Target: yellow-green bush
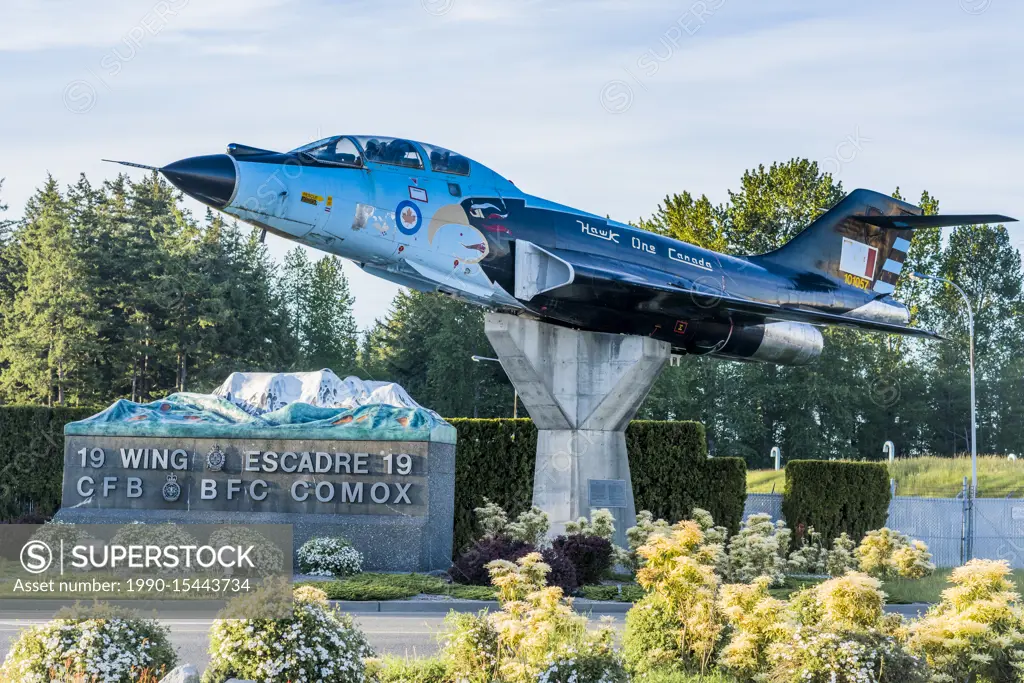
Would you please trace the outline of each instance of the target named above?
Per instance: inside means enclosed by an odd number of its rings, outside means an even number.
[[[920,541],[914,540],[903,534],[884,527],[867,533],[856,550],[856,554],[860,570],[876,578],[889,579],[898,577],[912,579],[918,579],[933,573],[935,568],[926,544]]]
[[[768,667],[767,652],[770,645],[791,638],[793,627],[787,613],[788,603],[772,597],[768,592],[769,578],[761,577],[750,584],[733,584],[722,586],[720,593],[719,606],[731,630],[731,637],[719,655],[719,663],[722,668],[742,679],[753,679]]]
[[[880,582],[862,573],[851,572],[841,577],[834,578],[793,597],[790,606],[790,618],[794,624],[791,637],[778,640],[768,646],[766,679],[779,683],[860,683],[867,680],[876,683],[912,683],[923,679],[918,661],[904,648],[905,631],[898,616],[884,615],[884,595],[880,589]]]
[[[980,681],[989,682],[1018,681],[1024,678],[1024,615],[1018,603],[1020,597],[1013,589],[1008,562],[976,559],[954,570],[950,577],[951,586],[943,592],[941,602],[930,609],[925,616],[910,627],[909,649],[925,659],[935,681]]]
[[[573,612],[570,599],[563,598],[561,588],[545,586],[546,576],[550,568],[542,562],[540,553],[531,553],[514,563],[500,559],[488,565],[502,610],[491,614],[451,615],[442,656],[447,660],[450,679],[473,683],[534,683],[539,680],[555,683],[571,680],[581,683],[625,683],[625,673],[612,644],[613,632],[607,624],[594,633],[587,631],[587,617]]]
[[[661,620],[670,630],[669,636],[674,638],[673,648],[678,655],[678,668],[683,671],[704,673],[711,668],[725,623],[717,603],[720,579],[715,570],[715,563],[721,552],[720,545],[708,542],[700,525],[693,521],[681,521],[674,525],[669,532],[656,534],[637,551],[644,565],[637,572],[637,582],[656,597],[646,598],[638,605],[648,612],[644,617],[649,621]],[[663,657],[656,652],[648,657],[627,655],[627,660],[635,671],[641,672],[664,664]],[[628,621],[624,644],[628,652],[639,654],[640,645],[631,639],[638,637],[649,638],[640,634],[636,621],[630,629]]]

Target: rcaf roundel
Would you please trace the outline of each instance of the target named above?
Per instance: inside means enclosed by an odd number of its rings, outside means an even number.
[[[419,229],[422,222],[422,216],[420,210],[413,201],[406,200],[399,203],[396,208],[395,215],[397,226],[402,233],[406,235],[414,235]]]
[[[847,238],[843,238],[840,266],[840,270],[870,280],[874,278],[876,268],[878,248]]]

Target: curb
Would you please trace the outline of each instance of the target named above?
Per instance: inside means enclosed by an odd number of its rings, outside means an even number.
[[[460,612],[477,612],[483,609],[495,611],[500,609],[498,601],[458,600],[402,600],[380,601],[341,601],[331,600],[331,604],[343,611],[354,614],[380,613],[403,614],[446,614],[451,611]],[[581,613],[604,614],[624,614],[632,607],[634,603],[607,601],[597,601],[582,599],[575,599],[573,605],[574,610]]]
[[[401,600],[379,601],[343,601],[331,600],[331,604],[342,610],[353,614],[368,613],[413,614],[445,614],[451,611],[462,613],[479,611],[485,609],[496,612],[500,607],[498,601],[464,600]],[[630,602],[600,601],[576,598],[573,603],[574,612],[602,615],[615,615],[624,614],[635,605]],[[885,604],[885,612],[914,617],[920,616],[932,606],[927,603],[911,603],[907,604]]]

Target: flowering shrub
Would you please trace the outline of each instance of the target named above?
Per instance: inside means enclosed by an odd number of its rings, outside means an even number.
[[[791,638],[793,629],[787,614],[787,603],[770,596],[767,590],[769,583],[768,577],[760,577],[750,584],[732,584],[723,586],[720,591],[719,606],[726,621],[731,628],[730,640],[720,653],[719,663],[722,668],[742,679],[752,679],[767,666],[767,650],[770,645]]]
[[[846,633],[812,629],[797,626],[792,641],[772,647],[770,659],[772,666],[770,681],[782,683],[912,683],[923,679],[916,661],[908,655],[895,639],[889,636],[875,636],[857,633]]]
[[[490,683],[492,674],[496,671],[499,664],[499,650],[498,633],[486,611],[474,614],[452,612],[446,618],[447,631],[443,639],[442,653],[450,672],[468,683]]]
[[[0,670],[0,680],[28,683],[48,683],[52,680],[70,680],[76,677],[113,683],[127,683],[147,674],[160,675],[175,665],[176,656],[168,638],[168,630],[155,621],[138,618],[128,613],[101,605],[77,614],[70,612],[66,616],[24,630],[12,646]]]
[[[448,662],[451,679],[473,683],[533,683],[538,680],[581,683],[617,683],[625,681],[621,665],[611,646],[613,635],[610,627],[605,626],[595,633],[587,633],[587,617],[573,613],[570,599],[564,599],[560,588],[544,586],[549,567],[541,561],[541,554],[533,552],[514,563],[500,560],[488,566],[502,610],[493,614],[449,615],[448,622],[452,629],[446,637],[443,654]]]
[[[111,540],[111,544],[118,545],[130,545],[181,546],[198,545],[198,540],[182,526],[170,522],[166,523],[156,524],[134,521],[129,524],[122,526]],[[159,567],[152,571],[168,574],[188,573],[196,570],[195,566],[189,567]]]
[[[566,522],[565,529],[567,535],[576,535],[595,536],[611,542],[614,536],[614,517],[611,512],[606,509],[600,509],[593,512],[589,522],[585,517],[581,517],[574,522]]]
[[[883,612],[884,598],[878,581],[864,574],[853,572],[803,591],[792,599],[791,614],[796,624],[791,637],[772,644],[768,649],[769,680],[784,683],[912,683],[922,679],[920,662],[906,651],[902,643],[905,632],[898,616],[887,617]]]
[[[931,574],[935,568],[925,543],[918,541],[911,541],[906,535],[887,528],[868,532],[856,550],[857,559],[861,570],[877,578],[893,578],[897,577],[917,579]]]
[[[800,546],[790,554],[787,563],[787,568],[790,573],[801,574],[824,574],[827,570],[828,551],[823,547],[821,534],[817,533],[813,527],[808,527],[805,534],[800,537]]]
[[[1010,570],[1007,562],[975,559],[954,570],[949,578],[952,586],[943,591],[941,602],[930,609],[924,617],[910,627],[909,649],[924,658],[934,674],[935,680],[1019,681],[1024,676],[1024,614],[1016,602],[1020,599],[1009,576]]]
[[[543,547],[546,543],[546,538],[551,525],[548,515],[538,507],[534,506],[529,510],[522,512],[515,520],[507,525],[504,532],[509,538],[530,544],[537,548]]]
[[[361,571],[363,558],[362,554],[352,547],[348,540],[340,537],[319,537],[311,539],[303,544],[297,552],[297,557],[300,571],[305,574],[317,576],[349,576],[357,574]]]
[[[754,514],[747,518],[743,523],[738,534],[731,538],[729,550],[729,576],[734,581],[748,583],[760,576],[768,576],[771,586],[782,586],[785,577],[786,557],[790,539],[790,532],[783,522],[773,523],[769,514]]]
[[[203,676],[204,683],[221,683],[231,678],[271,682],[282,681],[303,682],[362,683],[365,679],[364,658],[373,654],[362,633],[354,627],[350,617],[329,606],[324,592],[309,585],[295,589],[292,617],[285,619],[219,619],[214,621],[210,631],[211,662]]]
[[[32,539],[45,543],[52,549],[56,550],[62,542],[66,548],[83,543],[87,538],[87,534],[79,527],[74,524],[57,520],[50,520],[33,533]]]
[[[826,572],[833,577],[841,576],[850,571],[857,571],[859,567],[855,551],[856,545],[846,532],[842,532],[833,542],[832,548],[829,552],[826,561]]]
[[[637,550],[644,563],[637,573],[638,583],[651,593],[637,604],[627,617],[624,641],[627,665],[637,674],[665,665],[667,661],[680,670],[705,673],[712,662],[723,630],[723,619],[717,604],[717,592],[720,581],[714,570],[715,557],[721,546],[706,543],[705,533],[695,521],[681,521],[672,527],[669,534],[655,536]],[[644,646],[664,641],[669,647],[644,651]],[[660,632],[643,633],[641,627],[664,629]],[[672,650],[673,658],[666,658],[667,648]]]
[[[284,552],[272,542],[256,530],[245,526],[228,525],[214,531],[211,535],[209,541],[210,545],[217,547],[229,546],[254,547],[249,556],[253,563],[257,574],[265,576],[282,572],[284,567]]]
[[[662,519],[655,520],[651,512],[644,510],[637,513],[637,525],[628,529],[626,533],[628,548],[623,564],[635,572],[641,565],[641,560],[637,553],[638,549],[647,543],[652,535],[668,533],[670,526],[666,520]]]
[[[536,679],[537,683],[625,683],[628,679],[613,646],[613,631],[609,628],[602,631],[599,637],[584,643],[579,650],[553,659]]]

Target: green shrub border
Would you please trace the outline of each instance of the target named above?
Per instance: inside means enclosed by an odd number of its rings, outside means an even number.
[[[64,424],[83,419],[98,412],[97,408],[79,408],[20,406],[0,406],[0,521],[14,521],[27,512],[26,507],[32,506],[36,514],[49,516],[58,510],[61,502],[64,453]]]
[[[792,460],[785,466],[785,485],[782,504],[783,515],[789,527],[795,531],[794,542],[801,528],[813,526],[828,543],[843,532],[848,533],[858,543],[868,531],[886,526],[890,501],[889,473],[886,463],[810,460]]]

